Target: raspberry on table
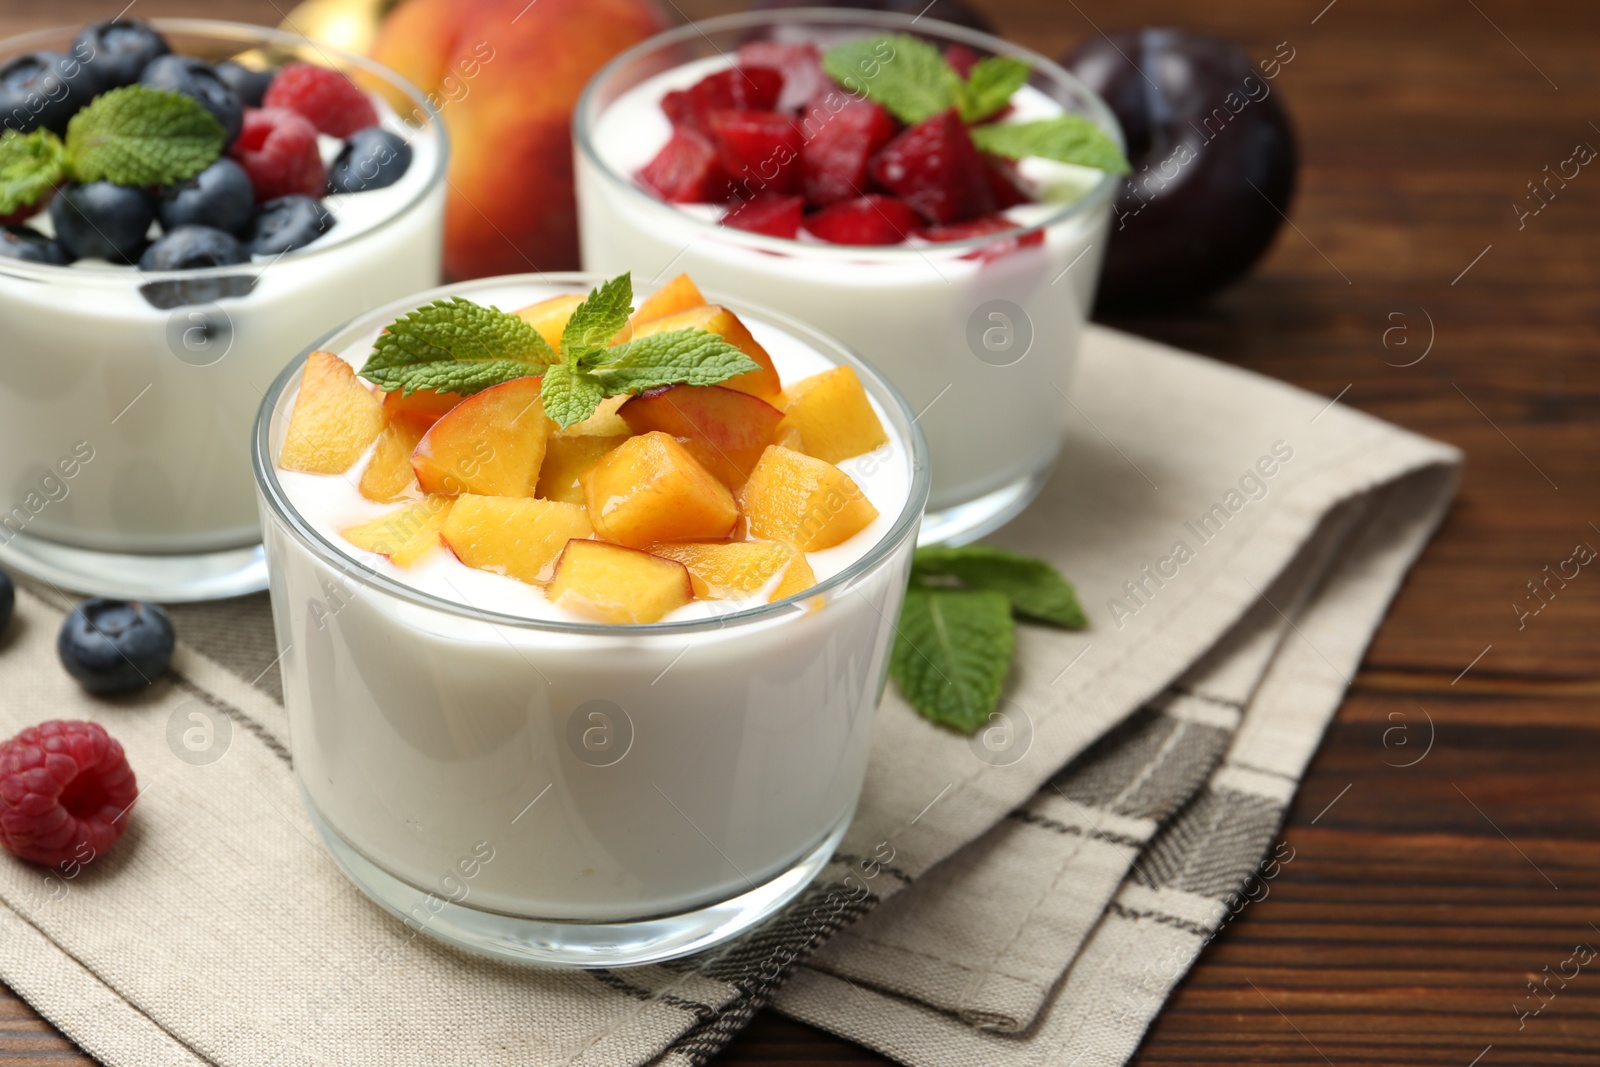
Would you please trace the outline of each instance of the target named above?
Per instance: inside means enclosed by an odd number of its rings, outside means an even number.
[[[329,68],[303,63],[289,63],[277,73],[263,98],[263,107],[288,109],[305,117],[322,133],[343,138],[378,122],[378,113],[364,92],[343,74]]]
[[[287,195],[321,196],[326,192],[327,174],[318,148],[316,127],[302,115],[288,109],[268,107],[246,110],[240,135],[227,153],[244,168],[252,183],[257,205]]]
[[[0,745],[0,846],[20,857],[41,864],[83,863],[105,852],[120,838],[128,823],[128,816],[139,789],[121,745],[96,723],[54,720],[31,727]]]

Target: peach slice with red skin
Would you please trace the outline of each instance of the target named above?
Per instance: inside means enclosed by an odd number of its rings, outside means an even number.
[[[791,430],[800,443],[798,450],[832,464],[871,451],[887,443],[888,437],[855,371],[847,366],[838,366],[789,385],[785,390],[783,422],[777,434],[784,436]]]
[[[406,397],[401,389],[386,393],[382,404],[390,424],[403,420],[414,423],[424,431],[465,399],[461,394],[441,393],[431,390],[416,390]]]
[[[776,445],[768,447],[744,488],[742,497],[743,513],[750,534],[756,538],[787,542],[805,552],[818,551],[839,545],[872,523],[879,513],[849,476],[828,462]]]
[[[652,548],[653,553],[682,563],[688,568],[696,597],[702,599],[735,599],[750,596],[765,589],[777,578],[768,600],[774,602],[801,593],[816,584],[816,578],[804,553],[787,543],[766,541],[660,544]]]
[[[690,444],[690,452],[725,484],[734,489],[743,485],[785,416],[776,408],[753,395],[718,386],[669,385],[651,389],[627,401],[617,412],[634,434],[662,431]]]
[[[658,318],[706,305],[707,301],[688,274],[680,274],[640,304],[631,321],[634,326]]]
[[[384,419],[381,401],[357,378],[351,365],[332,353],[314,350],[308,357],[277,464],[284,470],[318,474],[342,474],[349,470],[383,430]]]
[[[589,515],[599,536],[614,543],[641,549],[660,541],[713,540],[726,537],[740,516],[731,491],[691,455],[684,445],[667,433],[653,431],[628,439],[581,475]]]
[[[416,447],[411,462],[421,488],[428,493],[526,497],[534,496],[549,436],[555,424],[545,415],[541,400],[541,378],[523,378],[491,387],[463,401],[432,425]]]
[[[659,333],[698,328],[720,336],[758,364],[758,369],[737,376],[721,383],[723,387],[750,394],[774,404],[782,393],[782,384],[770,356],[733,312],[716,304],[691,308],[636,324],[632,333],[635,339]]]
[[[570,540],[562,554],[547,592],[550,602],[569,611],[602,622],[616,624],[645,624],[657,621],[694,599],[689,571],[681,563],[637,549],[599,541]]]
[[[550,579],[552,567],[570,540],[592,537],[593,529],[583,506],[531,498],[462,495],[457,500],[441,530],[442,540],[465,565],[518,579],[528,583],[540,583]]]
[[[357,548],[383,555],[398,567],[408,568],[425,554],[440,545],[440,533],[452,511],[453,498],[438,496],[428,496],[364,524],[344,530],[341,535]]]

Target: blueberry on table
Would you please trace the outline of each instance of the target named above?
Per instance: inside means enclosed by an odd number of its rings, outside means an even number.
[[[171,90],[189,96],[203,105],[224,128],[226,143],[231,143],[239,134],[243,118],[243,106],[240,99],[211,66],[199,58],[169,54],[157,58],[146,66],[139,79],[140,83],[151,88]]]
[[[243,232],[248,225],[254,212],[254,189],[246,171],[235,160],[225,157],[219,159],[195,176],[161,191],[158,215],[163,229],[170,231],[183,226],[206,226],[236,234]]]
[[[304,247],[331,229],[335,219],[319,201],[309,196],[289,195],[268,201],[260,206],[245,237],[246,245],[252,255],[275,256]]]
[[[374,126],[359,130],[352,134],[328,170],[329,191],[336,193],[355,193],[387,187],[398,181],[408,171],[412,158],[412,150],[402,137],[393,132]]]
[[[170,47],[164,37],[146,22],[138,19],[113,18],[87,25],[74,39],[72,53],[90,67],[102,92],[137,82],[145,67],[156,58],[170,53]]]
[[[150,272],[192,270],[234,265],[249,260],[249,253],[236,237],[222,230],[205,226],[194,225],[175,228],[158,239],[147,248],[139,260],[139,270]]]
[[[0,568],[0,635],[4,632],[10,621],[14,612],[15,598],[14,584],[8,573]]]
[[[233,60],[225,60],[214,67],[216,74],[235,94],[246,107],[260,107],[266,92],[276,74],[275,70],[259,70],[247,67]]]
[[[59,134],[64,133],[69,119],[92,99],[98,90],[96,77],[88,65],[71,56],[51,51],[39,51],[18,56],[0,65],[0,122],[4,127],[26,133],[43,126]]]
[[[168,669],[176,640],[170,618],[160,607],[140,602],[94,598],[82,601],[64,621],[58,639],[58,655],[67,672],[89,692],[102,695],[129,692],[144,688]]]
[[[766,10],[803,7],[850,8],[899,13],[952,23],[985,32],[994,32],[993,24],[986,16],[962,0],[897,0],[757,0],[752,6],[757,10]]]
[[[1272,79],[1293,52],[1254,64],[1228,41],[1180,30],[1150,29],[1091,36],[1063,63],[1112,107],[1124,132],[1133,172],[1121,182],[1100,287],[1100,304],[1107,307],[1148,307],[1205,296],[1243,275],[1269,246],[1287,211],[1295,183],[1296,153],[1293,132]]]
[[[155,216],[155,198],[144,189],[101,181],[80,185],[71,185],[59,190],[50,205],[50,215],[58,238],[75,257],[100,258],[122,263],[133,263],[145,246],[147,232]]]
[[[53,240],[36,230],[27,227],[9,226],[0,229],[0,258],[9,258],[18,260],[64,266],[70,264],[75,256],[59,241]]]

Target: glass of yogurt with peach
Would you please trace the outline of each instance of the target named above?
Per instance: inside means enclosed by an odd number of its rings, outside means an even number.
[[[263,393],[285,358],[363,309],[439,283],[447,144],[439,117],[421,93],[387,69],[274,29],[215,21],[118,17],[77,29],[48,30],[0,41],[0,316],[7,337],[0,349],[0,561],[63,588],[172,602],[225,597],[265,589],[266,574],[250,468],[250,426]]]
[[[289,367],[269,390],[256,425],[255,462],[294,759],[309,811],[336,861],[368,895],[422,933],[505,960],[598,967],[654,962],[700,950],[750,928],[798,894],[827,861],[854,813],[929,480],[925,444],[906,403],[880,376],[836,341],[798,322],[676,279],[635,306],[625,278],[528,274],[458,284],[398,301],[353,321]]]
[[[1118,126],[1106,105],[1055,62],[993,37],[948,24],[886,13],[818,9],[762,12],[713,19],[668,31],[618,57],[591,82],[577,109],[573,128],[584,269],[609,273],[629,268],[644,279],[684,270],[711,286],[772,306],[838,337],[884,373],[907,399],[928,437],[933,489],[922,535],[926,542],[959,543],[977,538],[1019,513],[1042,487],[1063,445],[1078,340],[1093,300],[1116,181],[1125,168]]]

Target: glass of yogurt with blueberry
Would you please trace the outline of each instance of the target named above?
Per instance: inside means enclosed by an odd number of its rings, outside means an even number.
[[[0,560],[58,586],[107,595],[171,601],[221,598],[265,588],[266,574],[249,468],[251,416],[283,360],[358,311],[438,283],[447,144],[442,126],[423,94],[387,69],[277,30],[224,22],[117,18],[78,29],[40,31],[0,43],[0,314],[7,338],[0,348]]]
[[[722,17],[669,31],[618,57],[589,84],[573,122],[583,266],[602,273],[632,268],[642,279],[685,270],[705,283],[774,307],[838,337],[886,374],[911,404],[930,443],[933,483],[923,540],[958,544],[992,530],[1023,509],[1043,485],[1062,447],[1078,341],[1094,296],[1117,176],[1126,169],[1117,123],[1106,106],[1071,75],[1043,57],[985,34],[925,19],[875,12],[793,10]]]

